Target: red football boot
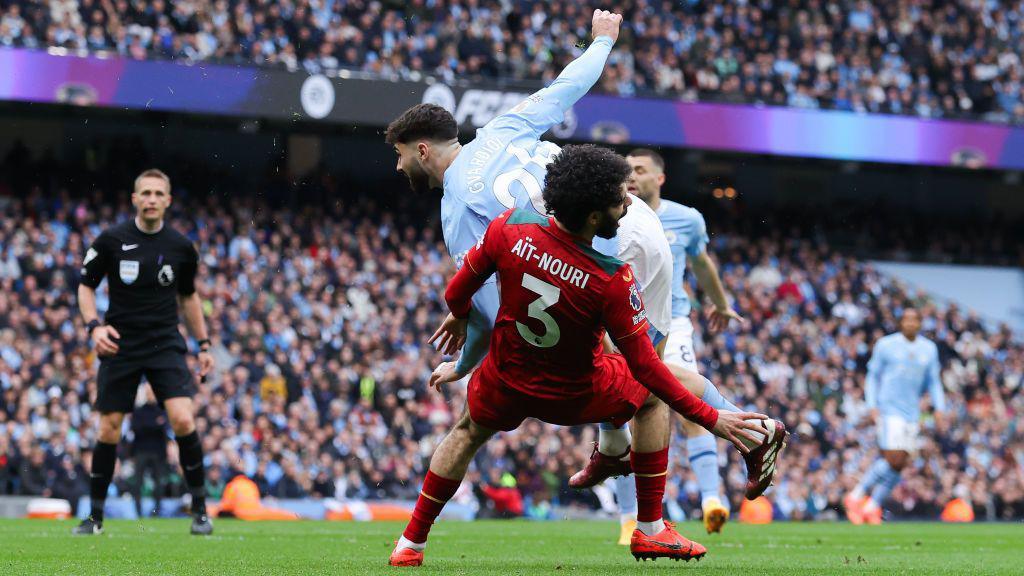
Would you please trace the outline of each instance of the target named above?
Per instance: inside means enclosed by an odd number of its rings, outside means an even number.
[[[788,434],[783,423],[776,420],[764,420],[760,422],[764,428],[763,433],[766,438],[759,446],[753,447],[744,457],[747,469],[747,481],[745,497],[749,500],[753,500],[760,496],[773,483],[778,457],[785,446]]]
[[[648,536],[638,529],[634,530],[630,545],[630,550],[636,561],[649,559],[654,560],[658,558],[668,558],[676,561],[680,560],[701,559],[708,551],[700,544],[687,539],[674,530],[674,525],[666,521],[664,530],[653,536]]]
[[[389,565],[399,567],[417,567],[422,565],[424,555],[422,551],[418,551],[411,548],[397,548],[397,540],[396,547],[392,553],[389,560]]]
[[[619,456],[609,456],[599,452],[597,443],[594,443],[594,448],[589,461],[584,469],[574,474],[569,480],[570,487],[577,489],[589,488],[599,484],[609,477],[627,476],[633,473],[630,461],[627,457],[629,450]]]

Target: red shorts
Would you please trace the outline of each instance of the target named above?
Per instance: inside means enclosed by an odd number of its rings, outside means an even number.
[[[471,419],[479,425],[494,430],[507,431],[514,430],[529,416],[548,423],[565,426],[609,422],[619,427],[629,421],[648,397],[649,391],[633,378],[623,357],[616,354],[604,354],[598,358],[598,365],[591,390],[586,394],[567,399],[553,399],[538,397],[512,388],[493,375],[493,370],[478,369],[473,375],[468,386],[468,404]]]

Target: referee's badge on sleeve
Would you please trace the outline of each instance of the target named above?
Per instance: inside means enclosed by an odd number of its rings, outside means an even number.
[[[172,266],[170,264],[166,264],[158,271],[158,280],[161,286],[170,286],[174,281],[174,274]]]
[[[119,276],[124,284],[129,285],[133,283],[138,278],[140,266],[138,261],[121,260],[119,268]]]

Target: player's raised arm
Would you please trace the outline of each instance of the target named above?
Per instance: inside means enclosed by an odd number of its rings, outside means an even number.
[[[645,310],[631,268],[626,264],[611,279],[605,294],[605,327],[626,361],[634,378],[672,409],[717,435],[732,442],[741,452],[746,453],[749,449],[742,439],[748,439],[747,444],[756,445],[760,442],[757,438],[745,430],[758,431],[758,425],[746,420],[765,420],[767,416],[751,413],[720,412],[687,390],[672,374],[659,358],[650,340],[646,335],[648,323]]]
[[[593,42],[586,51],[567,66],[551,84],[535,93],[509,111],[495,118],[488,126],[492,128],[511,127],[521,129],[524,124],[533,132],[534,137],[538,138],[546,131],[564,120],[564,114],[599,80],[613,45],[618,37],[622,16],[603,10],[594,10],[592,25]]]

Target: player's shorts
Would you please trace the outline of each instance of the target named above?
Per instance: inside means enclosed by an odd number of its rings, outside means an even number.
[[[896,415],[880,415],[878,425],[878,439],[879,447],[883,450],[891,450],[911,452],[915,452],[918,447],[919,424]]]
[[[595,423],[609,422],[618,427],[629,421],[649,396],[649,391],[634,379],[623,356],[614,354],[604,354],[598,358],[599,366],[590,392],[581,396],[565,399],[547,399],[528,394],[508,386],[490,370],[480,369],[475,371],[468,386],[468,404],[470,416],[475,423],[492,430],[507,431],[516,429],[524,419],[532,417],[551,424],[570,426]]]
[[[158,401],[162,405],[166,399],[180,397],[192,397],[195,393],[195,389],[193,377],[188,367],[183,353],[172,350],[164,350],[145,358],[120,358],[116,356],[101,360],[98,372],[98,391],[95,409],[102,413],[116,412],[127,413],[133,410],[141,378],[145,376],[151,386]]]
[[[664,356],[664,362],[679,366],[696,373],[698,370],[693,343],[693,325],[688,317],[672,318],[671,328],[667,340]]]

